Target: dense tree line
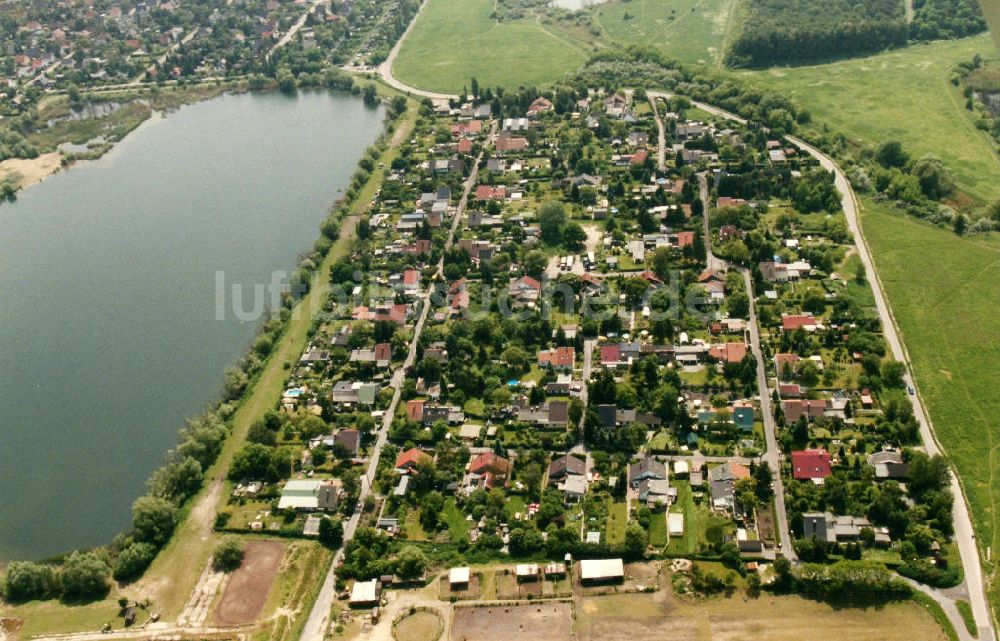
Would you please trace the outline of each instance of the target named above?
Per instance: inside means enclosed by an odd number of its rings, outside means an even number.
[[[910,28],[911,39],[921,41],[962,38],[985,31],[987,27],[977,0],[914,0],[913,5],[915,12]]]
[[[749,10],[741,27],[726,53],[726,63],[731,66],[759,66],[798,63],[880,51],[890,47],[906,45],[909,35],[902,4],[895,0],[832,0],[806,3],[783,0],[749,0]]]

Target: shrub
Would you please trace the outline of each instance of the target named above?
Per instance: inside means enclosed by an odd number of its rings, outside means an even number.
[[[244,552],[243,545],[237,540],[228,536],[218,544],[213,554],[212,565],[214,570],[228,573],[237,569],[241,566],[244,556]]]

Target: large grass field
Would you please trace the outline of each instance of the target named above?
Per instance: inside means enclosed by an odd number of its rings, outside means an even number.
[[[893,52],[821,65],[742,72],[741,76],[759,85],[781,92],[809,110],[815,127],[825,126],[857,143],[872,146],[889,139],[898,139],[914,155],[932,154],[942,158],[955,174],[961,190],[983,202],[1000,196],[1000,160],[987,136],[975,128],[960,91],[949,82],[950,72],[957,62],[969,60],[977,53],[993,60],[998,56],[988,35],[967,39],[912,46]]]
[[[1000,289],[994,279],[1000,264],[1000,236],[995,234],[962,237],[887,210],[884,206],[867,201],[863,202],[862,227],[874,254],[875,262],[915,370],[917,383],[927,404],[938,437],[960,473],[981,544],[1000,550],[997,503],[1000,498],[1000,459],[997,455],[1000,444],[1000,366]],[[1000,603],[1000,595],[995,584],[990,594],[995,606]]]
[[[482,86],[542,85],[556,81],[579,68],[591,54],[602,47],[614,44],[640,44],[654,47],[683,62],[717,64],[720,57],[733,0],[630,0],[598,5],[588,10],[599,35],[574,19],[551,19],[538,15],[507,22],[493,18],[494,0],[428,0],[411,33],[404,42],[393,66],[393,74],[400,80],[417,88],[456,93],[469,86],[470,78],[475,77]]]
[[[604,5],[599,5],[592,9],[595,20],[602,30],[602,40],[607,43],[627,44],[639,44],[653,47],[682,62],[715,65],[721,60],[723,44],[734,0],[631,0],[626,2],[614,2]]]
[[[552,83],[582,65],[592,51],[582,39],[587,32],[572,32],[543,24],[541,20],[525,19],[513,22],[499,22],[489,17],[494,8],[494,0],[428,0],[413,29],[403,44],[393,66],[393,75],[402,81],[418,88],[456,93],[469,86],[470,78],[476,77],[481,86],[502,86],[515,88],[519,85]]]

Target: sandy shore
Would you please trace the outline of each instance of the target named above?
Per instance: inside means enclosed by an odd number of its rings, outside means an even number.
[[[61,168],[61,160],[62,156],[59,151],[39,155],[36,159],[24,159],[12,158],[0,162],[0,182],[12,182],[19,190],[41,181]]]

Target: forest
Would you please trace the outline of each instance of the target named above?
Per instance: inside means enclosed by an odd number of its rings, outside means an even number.
[[[725,58],[727,65],[735,67],[746,67],[809,62],[880,51],[890,47],[906,46],[909,34],[902,3],[897,0],[830,0],[826,2],[781,0],[746,0],[741,27],[730,43]]]

